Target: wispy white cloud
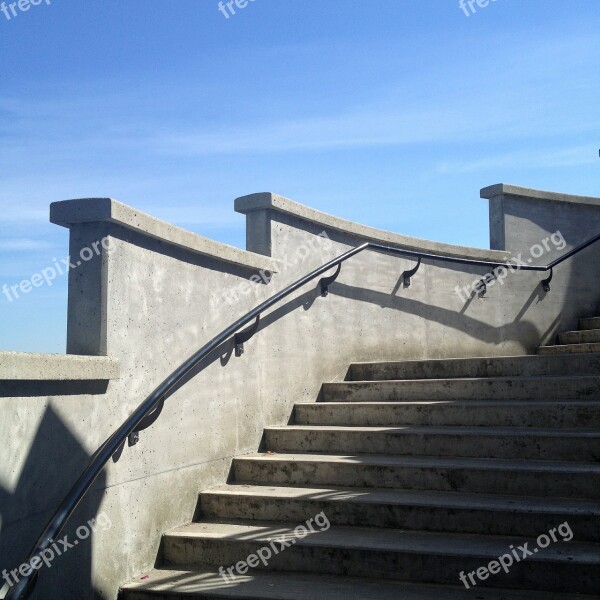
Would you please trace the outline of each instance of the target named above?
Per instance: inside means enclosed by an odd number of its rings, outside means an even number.
[[[38,239],[21,238],[9,239],[0,239],[0,251],[31,251],[46,250],[55,248],[54,245],[46,241]]]
[[[469,159],[444,161],[436,166],[439,173],[469,173],[500,168],[521,168],[526,169],[549,168],[559,168],[576,167],[598,163],[598,151],[596,146],[587,145],[567,148],[560,148],[544,151],[531,150],[492,155]]]

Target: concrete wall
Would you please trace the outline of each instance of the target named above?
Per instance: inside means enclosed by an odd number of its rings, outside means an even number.
[[[36,598],[115,599],[118,585],[152,567],[163,531],[192,519],[199,491],[226,480],[232,456],[257,451],[265,425],[287,423],[294,402],[316,400],[321,384],[342,375],[351,361],[528,353],[597,308],[600,291],[596,270],[600,248],[592,248],[557,269],[550,294],[541,291],[542,274],[515,272],[491,287],[484,298],[460,296],[456,291],[485,275],[486,268],[446,264],[436,260],[425,260],[408,289],[401,286],[401,274],[416,262],[366,251],[345,264],[327,299],[321,297],[315,281],[262,317],[259,333],[247,343],[244,356],[234,357],[232,341],[223,345],[182,388],[169,398],[158,421],[109,465],[72,522],[75,527],[102,513],[113,523],[41,573]],[[7,489],[0,498],[0,569],[20,563],[60,496],[66,492],[92,453],[160,381],[203,344],[251,308],[315,266],[366,240],[429,252],[503,263],[512,257],[501,248],[492,250],[469,249],[410,238],[337,219],[273,194],[257,194],[236,200],[236,209],[247,215],[248,251],[231,248],[161,222],[108,198],[61,202],[52,206],[52,222],[71,228],[71,257],[102,240],[109,240],[97,255],[70,273],[69,294],[68,353],[108,357],[119,364],[120,379],[107,374],[104,384],[82,382],[48,393],[50,382],[1,381],[0,407],[3,439],[13,440],[0,450],[0,483]],[[503,220],[512,253],[528,252],[531,245],[565,224],[553,215],[554,201],[536,198],[533,211],[519,216],[520,238],[510,237],[515,201],[501,190],[491,200],[497,224]],[[600,229],[600,202],[582,204],[572,200],[568,227]],[[549,260],[561,254],[553,248]]]

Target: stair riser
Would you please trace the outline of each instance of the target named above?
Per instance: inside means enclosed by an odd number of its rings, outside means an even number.
[[[545,460],[595,461],[600,460],[600,438],[571,438],[547,437],[531,435],[485,435],[413,434],[384,432],[342,431],[326,432],[320,431],[266,430],[265,437],[267,450],[279,453],[325,453],[346,455],[363,454],[389,454],[409,456],[433,456],[511,459],[522,458]]]
[[[202,516],[206,518],[225,519],[254,519],[259,521],[304,522],[310,516],[324,511],[332,525],[391,528],[405,530],[535,537],[541,532],[548,531],[558,523],[568,522],[577,541],[600,542],[600,530],[597,526],[598,516],[579,516],[568,513],[525,513],[463,508],[352,502],[328,501],[324,499],[307,500],[275,498],[250,498],[242,496],[203,494],[200,499]]]
[[[323,385],[322,400],[326,402],[384,402],[438,400],[528,400],[539,399],[544,400],[563,399],[600,399],[600,377],[564,379],[543,378],[538,380],[453,380],[393,381],[358,383],[332,383]]]
[[[473,572],[494,558],[471,557],[413,552],[403,552],[307,545],[299,542],[268,559],[268,570],[295,571],[399,580],[422,583],[459,584],[458,572]],[[531,556],[527,561],[514,564],[507,573],[490,577],[495,587],[588,593],[597,591],[597,585],[600,578],[600,568],[572,563],[545,562]],[[255,541],[173,537],[164,536],[164,558],[167,565],[184,564],[194,568],[204,564],[227,568],[247,559],[248,556],[269,545],[269,541]],[[265,569],[263,563],[256,568]]]
[[[366,426],[465,426],[532,427],[548,428],[573,427],[600,427],[600,405],[564,404],[549,406],[482,406],[441,404],[437,405],[412,405],[408,404],[388,405],[377,404],[349,406],[338,404],[327,405],[320,403],[295,405],[293,422],[298,425]]]
[[[586,344],[581,344],[558,346],[545,346],[538,348],[538,355],[542,356],[557,355],[577,355],[583,358],[587,354],[596,353],[600,353],[600,343],[590,343]]]
[[[581,319],[579,323],[579,328],[582,330],[600,329],[600,317],[593,317],[595,318]]]
[[[600,476],[588,473],[536,472],[489,470],[458,467],[423,467],[306,462],[270,459],[267,463],[253,460],[234,460],[233,466],[235,481],[239,483],[250,483],[258,485],[332,485],[337,486],[395,488],[425,490],[464,491],[475,493],[488,493],[595,499],[600,498]]]
[[[474,377],[479,378],[521,376],[591,375],[600,372],[600,356],[588,356],[583,360],[570,356],[543,357],[537,356],[527,356],[524,357],[480,358],[460,360],[416,361],[386,363],[358,364],[351,365],[346,379],[350,381],[368,381],[385,380],[465,378]]]
[[[595,343],[600,343],[600,330],[583,330],[581,331],[567,332],[559,334],[558,339],[560,344],[572,344]]]

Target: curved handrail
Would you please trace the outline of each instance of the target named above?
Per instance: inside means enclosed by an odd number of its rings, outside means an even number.
[[[221,344],[232,336],[248,323],[259,318],[262,313],[307,283],[365,250],[372,250],[377,252],[409,257],[477,266],[502,267],[502,263],[426,253],[367,242],[338,256],[299,279],[260,304],[223,330],[190,357],[157,387],[136,409],[127,419],[100,447],[91,457],[85,470],[71,489],[54,514],[36,543],[26,562],[40,555],[53,544],[64,528],[67,522],[104,467],[127,440],[129,435],[138,430],[141,423],[162,409],[162,404],[171,391],[189,375],[198,364]],[[600,239],[600,233],[547,265],[510,264],[512,269],[527,271],[548,271]],[[36,583],[38,574],[37,570],[23,577],[9,590],[4,600],[26,600],[32,593]],[[324,296],[327,292],[326,285],[321,289]],[[334,279],[327,278],[330,284]]]

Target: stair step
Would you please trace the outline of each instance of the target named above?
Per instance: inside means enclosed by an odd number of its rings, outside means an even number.
[[[163,556],[166,566],[181,564],[197,567],[207,563],[227,569],[261,549],[269,550],[268,562],[253,565],[258,569],[312,572],[389,579],[408,579],[416,583],[456,584],[459,571],[472,572],[527,542],[531,553],[526,560],[499,576],[489,577],[496,587],[587,593],[596,592],[600,574],[600,545],[566,540],[557,532],[557,540],[544,549],[538,548],[535,539],[516,537],[500,537],[405,531],[392,529],[334,526],[326,527],[324,522],[317,522],[312,533],[305,528],[298,534],[297,526],[307,524],[271,523],[242,520],[231,522],[208,521],[190,524],[171,531],[163,537]]]
[[[445,426],[441,427],[424,426],[390,427],[295,426],[265,428],[266,449],[278,453],[302,453],[309,452],[343,454],[395,454],[411,456],[442,456],[488,458],[525,458],[539,460],[600,461],[600,430],[576,429],[559,429],[472,427]]]
[[[600,343],[585,343],[583,344],[553,345],[554,346],[542,346],[538,348],[538,354],[543,356],[552,355],[584,354],[600,353]]]
[[[294,406],[293,423],[299,425],[382,426],[409,425],[428,425],[435,426],[458,425],[471,426],[526,427],[600,427],[600,402],[588,401],[465,401],[414,401],[381,403],[337,402],[299,403]]]
[[[497,590],[477,587],[475,593],[473,588],[467,590],[463,585],[451,586],[421,585],[402,582],[329,575],[254,570],[246,575],[240,575],[232,582],[226,583],[215,568],[206,567],[196,571],[183,568],[177,569],[156,569],[149,572],[145,579],[138,578],[121,589],[120,600],[208,600],[226,598],[236,598],[244,600],[308,600],[317,597],[321,600],[505,600],[591,600],[599,596],[511,590]]]
[[[461,358],[426,360],[416,360],[392,362],[355,363],[350,366],[346,379],[350,381],[368,381],[387,380],[465,378],[473,377],[482,378],[518,376],[547,376],[596,374],[600,372],[600,355],[587,357],[583,359],[566,355],[551,356],[526,355],[520,356],[476,358]]]
[[[585,318],[580,320],[579,325],[580,329],[584,330],[593,329],[600,329],[600,317],[593,317],[591,318]]]
[[[594,501],[460,493],[454,492],[366,488],[332,487],[283,487],[230,484],[207,490],[200,495],[200,510],[203,518],[232,520],[245,518],[261,521],[303,521],[323,510],[333,525],[361,526],[445,532],[503,535],[536,536],[559,523],[568,522],[574,534],[574,540],[600,542],[600,529],[597,525],[600,517],[600,506]]]
[[[571,344],[594,343],[600,343],[600,329],[586,329],[579,331],[572,331],[560,333],[558,337],[559,344]]]
[[[322,388],[322,400],[327,402],[338,401],[348,402],[426,400],[465,400],[470,399],[479,400],[492,399],[523,400],[540,399],[544,400],[559,399],[591,399],[600,400],[600,375],[589,376],[555,377],[470,378],[378,381],[370,382],[351,382],[325,383]]]
[[[591,463],[460,458],[404,457],[385,455],[369,455],[347,456],[323,454],[268,454],[261,453],[233,458],[234,482],[239,483],[270,485],[323,485],[457,491],[480,493],[596,499],[600,498],[600,465]]]

